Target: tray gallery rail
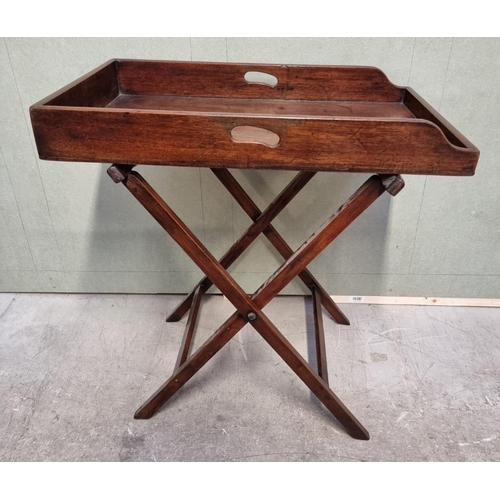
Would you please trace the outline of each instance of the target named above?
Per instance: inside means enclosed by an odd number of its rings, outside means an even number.
[[[233,64],[116,60],[107,63],[76,82],[31,107],[31,118],[40,157],[48,160],[81,161],[109,163],[245,168],[273,168],[295,170],[327,170],[408,174],[473,175],[479,152],[469,141],[412,90],[393,85],[379,69],[366,67],[336,67]],[[274,76],[276,83],[255,83],[255,73]],[[255,147],[256,141],[269,147]]]

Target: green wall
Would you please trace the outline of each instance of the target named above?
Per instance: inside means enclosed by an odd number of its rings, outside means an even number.
[[[103,165],[47,162],[37,159],[28,113],[30,105],[111,58],[130,58],[378,66],[395,84],[413,87],[482,151],[476,176],[465,178],[405,176],[406,188],[395,198],[383,196],[309,267],[332,295],[391,295],[466,297],[500,297],[500,169],[498,163],[500,156],[500,39],[350,38],[264,38],[86,39],[6,39],[0,40],[0,291],[174,293],[185,291],[195,284],[202,274],[123,187],[108,179]],[[250,221],[209,170],[154,167],[138,168],[218,258],[246,227]],[[273,224],[295,248],[364,181],[364,174],[318,174]],[[235,277],[250,293],[282,262],[262,238],[232,267]],[[289,172],[237,171],[236,175],[262,209],[295,174]],[[294,282],[285,292],[303,293],[302,285]]]

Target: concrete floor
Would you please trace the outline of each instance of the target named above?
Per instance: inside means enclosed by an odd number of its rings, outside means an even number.
[[[350,438],[300,381],[253,329],[247,326],[152,419],[144,421],[133,420],[134,410],[171,375],[185,323],[167,324],[164,317],[180,300],[175,296],[1,294],[0,305],[0,461],[495,461],[500,459],[500,309],[439,307],[343,305],[352,326],[341,328],[324,315],[329,366],[330,385],[369,430],[372,438],[366,443]],[[310,299],[284,296],[272,302],[265,311],[301,353],[314,363],[313,331]],[[200,345],[234,309],[219,295],[204,299],[195,345]]]

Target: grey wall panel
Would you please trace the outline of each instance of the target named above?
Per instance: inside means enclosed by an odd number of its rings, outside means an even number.
[[[227,62],[227,43],[226,38],[220,37],[207,38],[203,37],[194,37],[190,39],[191,49],[191,59],[194,61],[202,61],[223,62]]]
[[[22,221],[32,254],[33,264],[37,269],[56,270],[63,270],[62,261],[42,181],[35,154],[34,145],[30,138],[31,131],[24,105],[18,92],[18,82],[13,72],[11,62],[12,58],[4,39],[0,45],[0,147],[2,151],[4,166],[7,171],[19,211],[18,216]],[[26,63],[25,72],[30,73],[30,65]]]
[[[480,163],[474,178],[428,178],[422,208],[412,267],[411,271],[419,274],[500,275],[500,227],[498,220],[500,205],[499,185],[500,181],[500,114],[499,110],[500,96],[500,58],[491,56],[500,52],[500,39],[455,39],[452,46],[440,111],[477,145],[481,152]]]
[[[0,151],[0,226],[1,230],[0,245],[0,270],[17,270],[21,271],[26,270],[34,270],[34,264],[19,210],[19,207],[12,188],[6,167],[3,160],[3,156]]]

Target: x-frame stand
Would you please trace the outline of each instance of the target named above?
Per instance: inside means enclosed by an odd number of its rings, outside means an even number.
[[[141,175],[133,171],[134,166],[113,164],[107,172],[115,182],[122,182],[135,197],[191,258],[206,275],[166,320],[177,321],[190,311],[173,375],[136,411],[135,418],[140,419],[150,418],[163,405],[198,371],[249,322],[343,426],[353,438],[366,440],[370,438],[368,432],[329,387],[328,382],[324,334],[321,311],[321,304],[338,324],[349,324],[348,320],[306,267],[317,256],[347,227],[386,191],[394,196],[404,187],[404,180],[398,175],[373,175],[313,234],[294,252],[270,223],[317,172],[301,172],[291,181],[265,211],[261,212],[227,169],[211,169],[217,177],[254,222],[220,260],[216,259],[144,179]],[[261,310],[287,285],[298,275],[312,292],[314,313],[318,373],[314,372],[311,366],[295,349]],[[286,260],[252,296],[248,296],[226,270],[262,232]],[[213,283],[234,306],[236,310],[194,354],[189,355],[202,296]]]

